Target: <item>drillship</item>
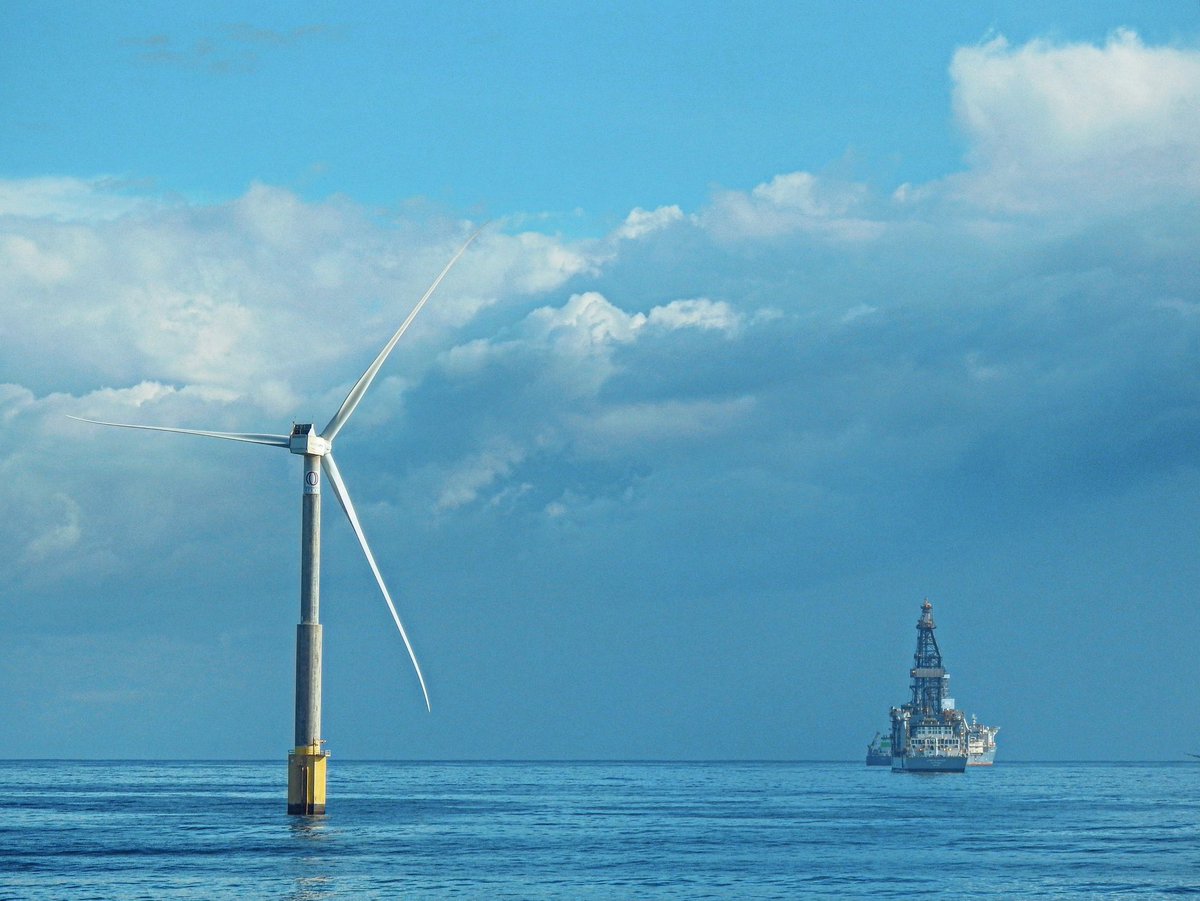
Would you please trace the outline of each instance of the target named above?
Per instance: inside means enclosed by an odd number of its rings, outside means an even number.
[[[949,677],[944,668],[940,651],[934,636],[935,625],[930,602],[926,599],[922,606],[922,614],[917,624],[918,637],[911,677],[911,697],[909,703],[891,709],[892,772],[945,773],[963,773],[968,761],[967,725],[948,694]]]

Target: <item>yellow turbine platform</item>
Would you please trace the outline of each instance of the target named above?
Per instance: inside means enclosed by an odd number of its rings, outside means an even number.
[[[317,741],[310,745],[297,747],[288,755],[288,814],[297,815],[324,815],[326,810],[326,772],[329,753],[321,748],[321,742]]]

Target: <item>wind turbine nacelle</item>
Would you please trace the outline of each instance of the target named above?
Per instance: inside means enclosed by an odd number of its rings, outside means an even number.
[[[323,456],[329,452],[331,443],[316,433],[313,424],[295,424],[289,439],[289,449],[293,454]]]

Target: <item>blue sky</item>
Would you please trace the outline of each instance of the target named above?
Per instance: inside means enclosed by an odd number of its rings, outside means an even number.
[[[7,4],[6,28],[4,157],[11,175],[117,174],[191,197],[235,198],[255,179],[290,188],[312,199],[345,193],[359,202],[394,206],[420,196],[489,215],[550,212],[618,222],[633,207],[703,203],[712,187],[743,188],[796,168],[844,171],[884,187],[931,180],[958,166],[964,146],[949,113],[948,58],[953,49],[1001,32],[1016,44],[1037,37],[1100,41],[1117,25],[1136,29],[1148,42],[1187,39],[1196,13],[1189,4],[1040,4],[1036,5],[932,3],[904,10],[888,3],[766,3],[360,5],[350,14],[335,4],[69,4]]]
[[[0,607],[10,756],[281,757],[290,741],[299,518],[297,460],[266,449],[81,426],[66,415],[266,433],[327,418],[433,276],[475,226],[490,223],[396,351],[338,444],[338,462],[430,681],[431,715],[349,529],[328,497],[322,594],[326,636],[326,736],[339,756],[429,758],[854,758],[906,691],[920,600],[930,597],[959,705],[1001,728],[1001,753],[1012,758],[1175,758],[1200,746],[1195,717],[1200,300],[1194,249],[1200,224],[1200,12],[1194,4],[733,4],[340,6],[332,4],[7,4],[0,46],[0,474]]]

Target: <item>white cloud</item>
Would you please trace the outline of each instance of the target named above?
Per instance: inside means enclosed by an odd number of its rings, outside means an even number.
[[[623,239],[637,239],[669,227],[673,224],[684,219],[684,215],[680,207],[676,205],[660,207],[652,211],[647,211],[639,207],[630,212],[622,225],[616,232],[616,237]]]
[[[42,177],[16,180],[0,180],[0,217],[45,218],[62,221],[88,221],[111,220],[135,211],[148,211],[160,206],[161,202],[152,196],[140,195],[133,190],[123,191],[136,187],[115,178],[83,179],[67,177]]]
[[[33,405],[34,399],[33,393],[23,386],[10,384],[0,384],[0,419],[7,423],[11,421],[18,415]]]
[[[1135,581],[1158,611],[1178,606],[1179,568],[1168,549],[1194,515],[1198,466],[1196,352],[1200,340],[1193,218],[1120,215],[1195,201],[1187,162],[1191,52],[1148,48],[1125,35],[1101,47],[972,48],[956,60],[956,82],[974,149],[969,173],[875,198],[865,186],[798,171],[720,195],[693,216],[670,206],[634,212],[616,232],[585,243],[498,227],[485,231],[396,352],[338,450],[381,565],[445,597],[412,609],[414,629],[464,640],[422,644],[449,690],[491,709],[523,679],[496,654],[494,686],[451,663],[480,659],[468,633],[524,647],[520,632],[487,627],[523,609],[532,635],[552,617],[585,638],[562,652],[596,653],[596,672],[614,671],[595,610],[666,612],[719,595],[738,601],[705,608],[715,630],[745,629],[747,647],[769,641],[782,620],[757,613],[822,597],[886,599],[896,588],[942,577],[946,593],[1026,597],[1020,578],[1062,577],[1063,541],[1118,566],[1140,540],[1152,567],[1129,567],[1128,585],[1068,585],[1038,615],[1099,592],[1117,603]],[[347,199],[313,203],[263,184],[228,204],[138,204],[116,189],[81,181],[63,191],[9,182],[8,215],[0,216],[1,477],[0,566],[10,620],[47,634],[99,608],[109,629],[195,633],[196,613],[272,635],[232,654],[245,662],[284,653],[294,604],[295,459],[229,445],[200,451],[187,439],[154,441],[69,421],[63,415],[272,432],[306,410],[327,416],[472,226],[455,220],[381,220]],[[120,662],[146,648],[105,638],[94,645],[127,653],[83,657],[69,644],[45,655],[46,673],[63,660],[86,659],[71,690],[105,692],[125,684]],[[197,674],[162,655],[146,654],[157,679],[174,669],[182,698]],[[653,638],[615,629],[619,644],[653,656]],[[1132,174],[1107,201],[1102,190],[1119,160]],[[1036,209],[1036,228],[995,213]],[[352,544],[334,507],[326,522]],[[637,677],[611,687],[636,697]],[[1092,81],[1106,101],[1090,104]]]
[[[864,185],[822,179],[812,173],[800,171],[775,176],[770,182],[757,185],[750,192],[726,191],[715,196],[711,207],[697,218],[703,227],[721,241],[745,241],[777,237],[799,232],[838,241],[861,242],[879,236],[884,226],[870,217],[867,205],[869,194]]]
[[[593,397],[602,385],[619,370],[614,358],[615,350],[642,340],[647,333],[661,334],[682,330],[715,331],[734,336],[742,325],[741,316],[726,302],[698,299],[677,300],[651,308],[648,313],[626,312],[595,291],[571,295],[562,306],[536,308],[507,335],[493,339],[477,339],[451,349],[441,358],[446,371],[459,377],[480,372],[493,363],[534,355],[542,360],[539,370],[541,377],[555,382],[569,397]]]
[[[523,358],[532,354],[544,358],[542,377],[552,379],[573,396],[590,395],[613,373],[612,352],[615,346],[632,342],[647,320],[643,313],[629,314],[619,309],[596,291],[573,295],[560,307],[542,307],[534,310],[512,329],[512,335],[487,339],[477,339],[451,349],[441,357],[446,371],[457,376],[480,372],[490,365],[506,360]]]
[[[1193,203],[1200,192],[1200,50],[1145,45],[1135,32],[1119,29],[1102,45],[1035,40],[1013,47],[1002,37],[955,52],[950,68],[955,116],[968,141],[967,170],[926,184],[901,184],[886,198],[874,198],[867,186],[800,171],[784,173],[747,191],[722,191],[694,219],[718,241],[744,243],[801,235],[830,241],[860,243],[884,238],[899,212],[951,200],[956,206],[961,228],[979,231],[995,226],[969,217],[1009,213],[1077,216],[1148,209],[1167,203]]]
[[[471,267],[472,271],[486,277],[486,289],[501,296],[538,294],[556,289],[572,277],[597,273],[602,259],[580,245],[569,245],[552,236],[527,231],[512,235],[499,231],[482,234],[478,242],[483,248],[471,252],[481,258]]]
[[[641,314],[628,314],[618,308],[596,291],[572,295],[562,308],[543,307],[532,312],[526,320],[525,331],[529,337],[556,348],[583,355],[593,354],[613,344],[631,342],[647,318]]]
[[[352,380],[465,237],[469,224],[432,222],[419,232],[408,223],[386,226],[344,199],[311,204],[282,189],[257,184],[228,204],[166,206],[121,193],[109,183],[68,180],[0,181],[0,199],[10,215],[0,215],[0,331],[13,381],[39,392],[73,384],[128,386],[143,380],[216,389],[259,403],[272,415],[295,415],[295,403],[316,391],[345,390],[322,371],[335,362],[335,379]],[[419,348],[430,336],[460,327],[486,306],[548,291],[597,264],[588,254],[547,236],[530,233],[507,235],[492,231],[480,237],[415,325],[395,365],[423,366]],[[71,348],[48,368],[45,349]]]
[[[740,326],[740,317],[727,302],[715,302],[704,298],[673,301],[650,309],[648,313],[629,313],[619,308],[597,291],[572,295],[561,308],[543,307],[530,313],[520,328],[524,342],[543,346],[573,357],[606,356],[612,347],[635,342],[647,326],[667,331],[683,329],[714,330],[733,332]]]
[[[475,501],[480,492],[511,472],[514,466],[525,458],[525,451],[514,443],[498,440],[493,446],[461,462],[444,480],[442,489],[436,505],[438,511],[452,510]]]
[[[648,312],[626,312],[598,291],[573,294],[560,306],[541,306],[494,338],[472,340],[442,355],[443,372],[452,379],[479,385],[506,385],[506,412],[501,443],[463,461],[445,481],[436,506],[445,511],[479,500],[485,487],[495,487],[506,500],[535,495],[547,516],[554,518],[564,511],[543,493],[554,490],[561,475],[549,475],[550,484],[532,479],[521,467],[535,459],[562,462],[576,454],[591,461],[641,453],[640,447],[665,442],[704,441],[739,423],[754,405],[750,396],[736,399],[699,397],[650,403],[624,401],[620,392],[608,397],[608,387],[618,377],[638,383],[674,375],[670,360],[696,351],[671,337],[685,333],[735,339],[743,328],[743,316],[727,302],[700,298],[677,300],[651,307]],[[505,481],[527,486],[517,493]],[[546,463],[552,474],[558,466]]]
[[[225,389],[202,386],[186,386],[182,388],[151,381],[145,381],[126,388],[103,388],[88,393],[75,402],[73,413],[87,418],[104,417],[128,420],[131,415],[136,419],[144,418],[137,412],[146,407],[164,411],[168,418],[183,416],[187,418],[192,410],[201,410],[211,407],[222,407],[232,404],[241,398],[240,394]],[[164,421],[149,423],[169,425],[173,422]]]
[[[150,381],[144,381],[130,387],[121,389],[104,388],[90,393],[85,399],[89,404],[98,401],[108,408],[117,408],[130,407],[137,409],[146,404],[155,402],[167,397],[175,396],[181,393],[178,389],[172,386]]]
[[[844,213],[849,205],[847,197],[819,197],[820,186],[817,178],[809,172],[795,172],[777,176],[770,182],[756,186],[751,193],[751,198],[763,205],[782,210],[790,210],[800,215],[815,218],[821,218]]]
[[[1001,36],[982,46],[960,49],[953,58],[954,106],[958,120],[971,143],[971,172],[952,182],[967,200],[991,209],[1029,211],[1084,209],[1121,204],[1123,208],[1161,202],[1180,190],[1193,197],[1200,188],[1200,51],[1147,46],[1131,31],[1117,31],[1103,45],[1054,43],[1038,40],[1013,48]]]
[[[54,507],[58,508],[60,515],[54,522],[43,526],[42,531],[31,539],[25,546],[24,559],[27,564],[40,564],[53,557],[65,553],[77,545],[81,537],[80,518],[80,510],[78,504],[66,495],[57,492],[51,499]]]
[[[0,266],[9,271],[14,280],[20,279],[39,287],[48,287],[66,280],[73,272],[73,265],[64,255],[48,251],[26,236],[17,234],[4,237],[0,242]]]
[[[646,318],[646,325],[671,330],[687,328],[720,331],[730,335],[736,333],[741,325],[741,316],[726,302],[700,298],[696,299],[673,301],[663,306],[654,307]]]

